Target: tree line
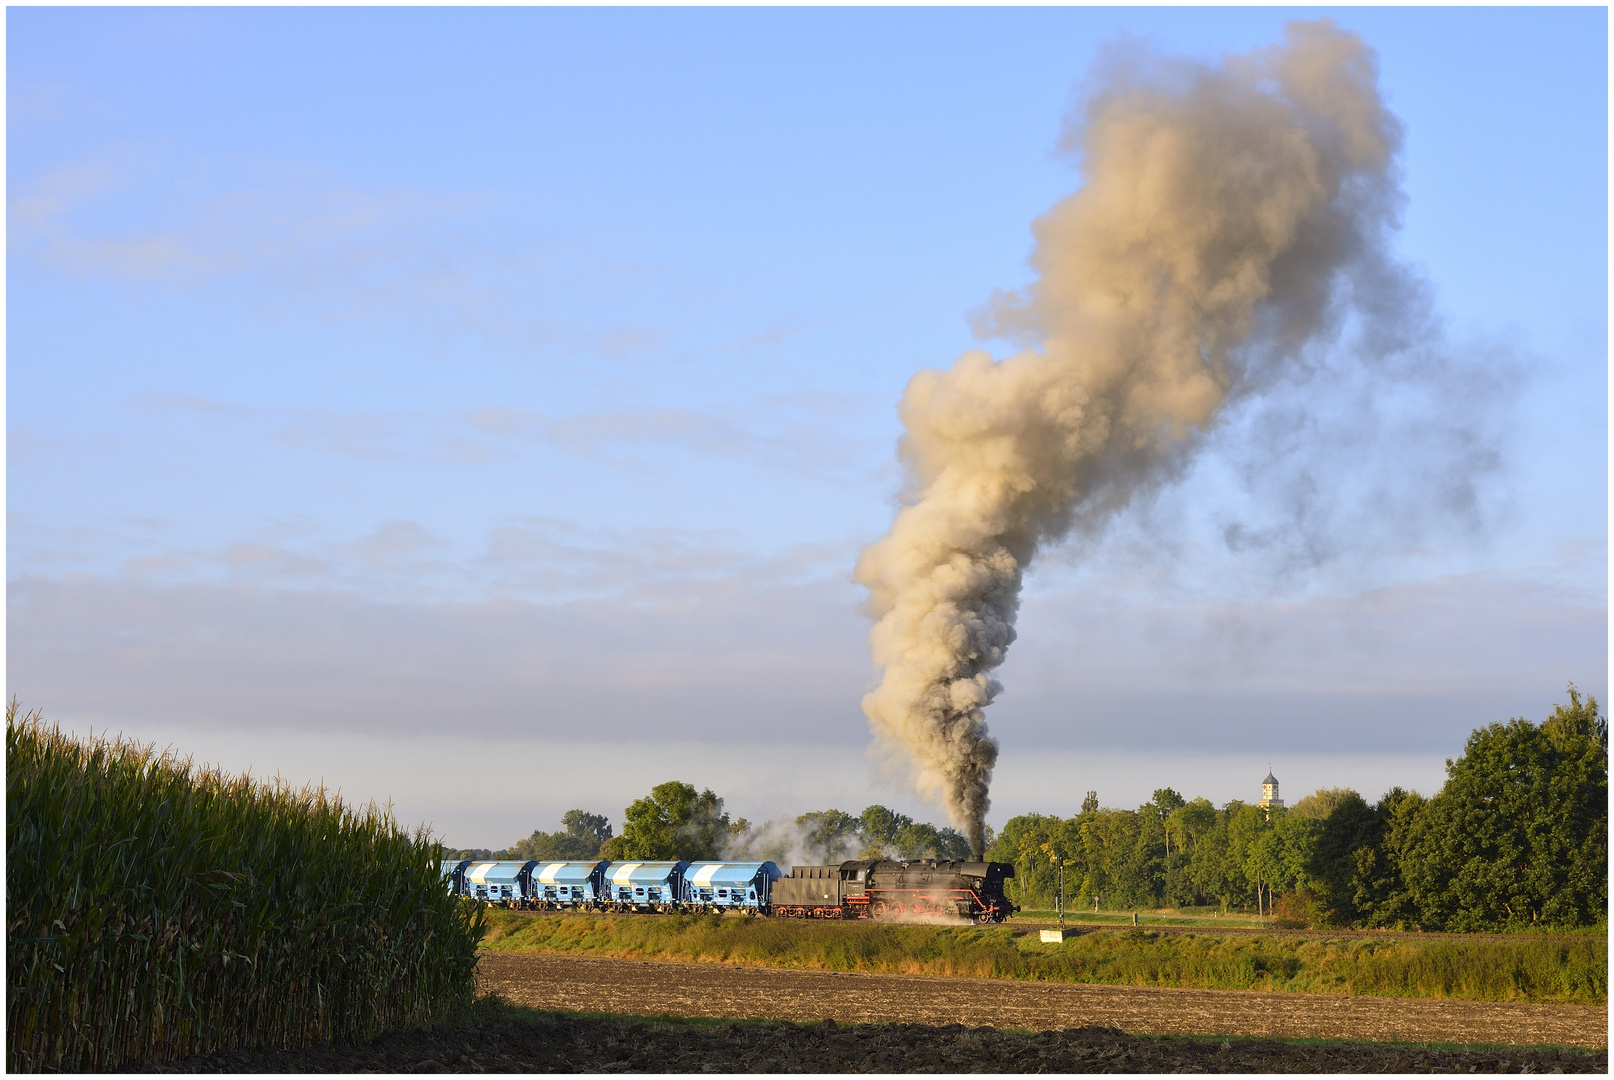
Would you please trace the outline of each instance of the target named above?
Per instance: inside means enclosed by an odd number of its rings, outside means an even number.
[[[915,820],[881,805],[869,805],[857,817],[837,809],[809,812],[789,821],[755,824],[742,817],[731,820],[722,797],[678,780],[658,785],[624,810],[622,832],[616,836],[606,817],[575,809],[563,814],[561,831],[536,831],[505,850],[462,849],[460,858],[660,860],[771,860],[784,865],[796,858],[815,863],[835,863],[853,858],[968,859],[968,840],[957,830]]]
[[[989,843],[987,858],[1016,865],[1010,895],[1024,907],[1052,907],[1062,861],[1067,908],[1097,906],[1112,910],[1200,907],[1265,914],[1299,925],[1468,931],[1607,925],[1608,724],[1597,701],[1569,687],[1569,700],[1539,725],[1520,718],[1474,730],[1459,758],[1447,761],[1447,782],[1432,799],[1396,787],[1372,804],[1349,788],[1322,789],[1287,808],[1269,809],[1235,800],[1219,807],[1163,787],[1136,810],[1101,808],[1096,793],[1088,792],[1080,813],[1068,818],[1034,813],[1013,817]],[[505,850],[463,849],[463,858],[662,860],[763,860],[833,864],[850,858],[969,859],[968,842],[956,829],[924,823],[877,804],[856,816],[832,808],[760,825],[728,815],[722,796],[671,780],[626,807],[619,835],[603,815],[568,810],[557,832],[537,831]]]
[[[1012,893],[1023,906],[1052,907],[1060,859],[1064,861],[1066,907],[1095,905],[1110,909],[1213,906],[1225,911],[1261,912],[1303,925],[1469,931],[1607,926],[1608,725],[1595,698],[1582,698],[1572,685],[1569,700],[1539,725],[1520,718],[1474,730],[1460,758],[1447,760],[1447,782],[1432,799],[1395,787],[1372,805],[1351,789],[1323,789],[1285,809],[1266,809],[1234,800],[1221,807],[1163,788],[1136,810],[1101,809],[1092,791],[1075,817],[1029,814],[1008,820],[987,856],[1016,865]]]

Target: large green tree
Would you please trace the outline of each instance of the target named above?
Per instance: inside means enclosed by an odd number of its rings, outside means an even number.
[[[895,849],[898,835],[903,829],[915,824],[911,818],[879,804],[875,804],[864,808],[860,817],[860,833],[863,849],[860,853],[860,858],[882,858]]]
[[[1581,926],[1607,919],[1607,723],[1595,698],[1582,698],[1572,685],[1569,701],[1539,726],[1521,718],[1480,728],[1471,735],[1460,758],[1447,761],[1448,783],[1426,806],[1401,869],[1425,928],[1462,931],[1510,929],[1532,925]]]
[[[1366,914],[1359,905],[1359,862],[1372,856],[1382,839],[1383,823],[1375,810],[1354,790],[1336,789],[1327,793],[1333,797],[1316,805],[1317,814],[1309,815],[1317,824],[1304,869],[1309,888],[1315,897],[1324,921],[1331,926],[1342,927],[1357,924]],[[1303,800],[1294,808],[1298,817],[1302,812]]]
[[[607,844],[605,857],[624,860],[720,859],[732,834],[729,816],[724,810],[724,800],[709,789],[699,791],[691,785],[676,780],[654,786],[648,796],[637,800],[625,809],[621,835]]]
[[[805,857],[811,861],[828,864],[841,862],[851,857],[859,848],[861,821],[857,818],[836,808],[823,811],[811,812],[797,817],[796,824],[800,830]]]
[[[1410,862],[1427,800],[1417,793],[1395,787],[1388,792],[1372,807],[1377,823],[1377,837],[1372,847],[1357,847],[1353,853],[1352,906],[1360,925],[1403,929],[1418,923],[1418,907],[1404,877],[1403,869]]]

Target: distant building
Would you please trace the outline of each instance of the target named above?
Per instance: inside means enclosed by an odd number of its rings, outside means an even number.
[[[1258,803],[1260,807],[1268,809],[1284,807],[1284,802],[1279,796],[1279,783],[1272,774],[1269,766],[1269,772],[1262,784],[1262,796]]]

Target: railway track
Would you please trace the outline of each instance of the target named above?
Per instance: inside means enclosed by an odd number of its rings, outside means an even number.
[[[1219,936],[1275,936],[1318,939],[1347,939],[1391,941],[1416,940],[1489,941],[1519,941],[1536,939],[1541,935],[1466,933],[1372,929],[1315,929],[1218,925],[1214,922],[1190,925],[1142,922],[1136,927],[1124,922],[1084,922],[1067,918],[1066,929],[1081,934],[1102,930],[1136,930],[1167,934],[1197,934]],[[1011,917],[1001,925],[1011,930],[1033,931],[1058,928],[1057,919]],[[680,913],[649,912],[628,914],[605,912],[589,912],[590,917],[601,918],[653,919],[674,917]],[[934,925],[957,925],[963,927],[977,925],[964,920],[946,924],[937,919]],[[1606,942],[1607,935],[1574,935]],[[728,914],[725,918],[746,918],[755,916]],[[835,920],[818,920],[827,924]]]
[[[1066,930],[1085,933],[1101,930],[1139,930],[1153,933],[1198,934],[1218,936],[1277,936],[1322,939],[1348,939],[1394,941],[1407,940],[1513,941],[1533,940],[1541,935],[1508,934],[1458,933],[1377,929],[1300,929],[1268,927],[1163,924],[1143,922],[1134,928],[1131,924],[1080,922],[1066,919]],[[1058,928],[1058,920],[1011,918],[1005,925],[1013,929],[1036,930]],[[1576,935],[1606,941],[1608,935]]]

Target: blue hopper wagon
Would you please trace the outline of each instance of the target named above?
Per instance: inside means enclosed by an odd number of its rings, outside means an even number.
[[[473,863],[464,872],[464,895],[481,900],[515,906],[525,901],[529,894],[529,881],[532,870],[537,864],[533,861],[494,861]]]
[[[686,906],[720,912],[726,910],[753,912],[765,910],[769,902],[772,882],[782,877],[780,869],[772,861],[731,863],[715,862],[690,864],[684,875],[681,900]]]
[[[545,910],[583,908],[593,908],[602,904],[605,881],[603,871],[608,864],[603,861],[558,861],[537,864],[530,876],[528,898],[531,905]]]
[[[467,868],[471,865],[469,860],[447,859],[441,861],[441,874],[450,894],[463,895],[465,891],[464,886],[464,875]]]
[[[605,867],[603,873],[610,909],[620,911],[675,911],[680,899],[683,875],[690,863],[683,861],[671,862],[612,862]]]

